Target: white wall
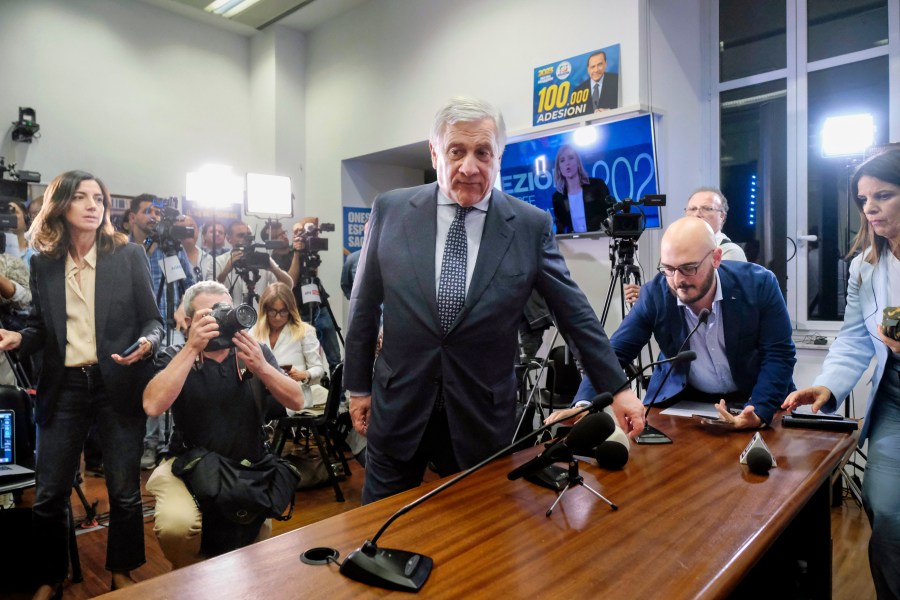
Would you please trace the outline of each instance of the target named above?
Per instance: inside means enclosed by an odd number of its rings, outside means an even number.
[[[689,0],[673,4],[654,0],[648,10],[645,0],[572,0],[552,6],[540,0],[416,0],[373,0],[312,32],[307,39],[307,185],[308,211],[330,222],[341,223],[340,201],[357,205],[359,189],[369,190],[368,205],[379,191],[409,185],[401,168],[397,181],[382,173],[377,180],[344,188],[348,174],[343,175],[340,161],[425,140],[434,111],[452,95],[473,95],[487,99],[502,109],[510,132],[522,134],[531,129],[533,67],[614,43],[621,43],[623,107],[647,102],[647,68],[652,75],[652,101],[664,114],[659,131],[662,189],[679,205],[664,214],[680,213],[688,191],[707,182],[701,166],[702,146],[708,143],[702,128],[704,102],[701,21],[701,0]],[[609,285],[608,241],[568,240],[560,244],[575,278],[600,313]],[[656,235],[648,231],[641,243],[641,260],[651,277],[657,260]],[[327,287],[337,285],[341,254],[333,251],[324,258],[321,273]],[[610,330],[621,320],[616,309],[609,319]],[[651,41],[648,61],[648,30]]]
[[[114,193],[135,194],[147,191],[161,195],[182,195],[186,172],[210,160],[240,168],[249,163],[251,122],[249,44],[248,38],[186,19],[141,2],[102,0],[4,0],[0,5],[0,56],[4,56],[3,82],[0,86],[0,116],[7,123],[17,118],[19,105],[35,108],[42,138],[31,144],[13,143],[5,131],[0,154],[24,169],[42,172],[45,183],[63,171],[78,168],[90,170],[107,182]]]
[[[452,95],[475,95],[489,100],[502,109],[510,132],[530,129],[533,67],[613,43],[621,43],[623,104],[638,103],[639,59],[637,22],[639,4],[629,0],[603,3],[579,0],[566,3],[567,14],[603,14],[604,19],[574,19],[563,27],[546,27],[550,6],[536,0],[512,2],[508,0],[443,2],[437,1],[373,0],[312,32],[308,38],[307,107],[308,196],[310,210],[329,221],[340,223],[340,205],[326,201],[349,193],[341,188],[341,160],[425,140],[434,111]],[[340,255],[333,252],[323,263],[322,275],[332,281],[340,266]],[[365,186],[376,192],[403,184],[382,179],[378,185]],[[558,17],[559,7],[554,7],[551,14]]]

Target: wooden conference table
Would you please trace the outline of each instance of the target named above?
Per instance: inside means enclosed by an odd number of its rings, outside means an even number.
[[[570,597],[615,598],[721,598],[729,595],[784,531],[803,530],[789,535],[800,539],[807,549],[810,574],[820,587],[812,597],[831,597],[830,476],[854,447],[857,434],[780,428],[781,412],[774,427],[761,432],[778,462],[768,476],[753,475],[739,461],[739,455],[750,439],[751,432],[728,432],[689,418],[664,416],[655,410],[649,421],[675,440],[670,446],[632,446],[630,461],[622,471],[605,471],[590,463],[580,462],[585,482],[620,506],[616,512],[580,486],[568,491],[549,519],[544,515],[557,494],[523,480],[509,481],[505,474],[537,452],[533,448],[496,461],[396,520],[379,540],[379,546],[417,552],[434,558],[434,570],[419,594],[429,598],[501,597],[513,598]],[[259,598],[269,600],[312,597],[333,599],[409,595],[361,585],[340,575],[336,565],[308,566],[297,558],[305,550],[323,545],[338,548],[342,559],[378,530],[391,514],[438,484],[433,483],[114,593],[113,597],[201,599]],[[774,571],[765,578],[775,592],[782,577]]]

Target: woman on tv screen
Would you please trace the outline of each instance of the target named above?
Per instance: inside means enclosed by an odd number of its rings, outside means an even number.
[[[607,217],[607,200],[609,189],[602,179],[589,178],[580,157],[573,146],[564,143],[558,150],[554,166],[554,178],[556,190],[552,197],[556,234],[581,233],[601,230],[603,220]]]

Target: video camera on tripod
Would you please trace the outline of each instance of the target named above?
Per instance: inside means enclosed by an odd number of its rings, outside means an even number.
[[[265,252],[261,252],[258,250],[277,250],[286,248],[286,243],[282,240],[268,240],[262,243],[255,243],[255,236],[250,236],[245,239],[245,244],[234,246],[234,250],[242,253],[240,258],[233,263],[233,267],[240,273],[248,271],[268,270],[270,266],[270,256]]]
[[[319,252],[328,250],[329,242],[327,238],[320,237],[321,233],[335,232],[335,226],[332,222],[319,224],[317,220],[306,223],[300,228],[294,232],[294,249],[299,254],[300,262],[300,275],[301,283],[306,283],[315,276],[315,271],[321,264],[321,258]]]
[[[163,251],[166,256],[172,256],[182,249],[181,242],[185,239],[193,237],[195,233],[194,227],[176,224],[181,215],[177,208],[177,198],[172,197],[168,198],[154,198],[151,205],[160,211],[160,219],[153,218],[148,222],[153,231],[144,241],[145,246],[149,247],[155,243]]]
[[[636,201],[629,198],[616,202],[607,210],[608,218],[603,221],[602,226],[607,235],[612,238],[636,240],[641,236],[646,226],[645,217],[640,209],[633,213],[631,209],[637,206],[658,207],[666,205],[666,194],[648,194]]]

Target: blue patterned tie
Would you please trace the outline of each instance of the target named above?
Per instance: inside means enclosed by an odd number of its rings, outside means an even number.
[[[467,266],[467,241],[465,225],[466,215],[474,208],[457,205],[455,217],[449,228],[445,245],[441,269],[438,292],[438,311],[442,329],[446,333],[450,328],[464,304]]]

